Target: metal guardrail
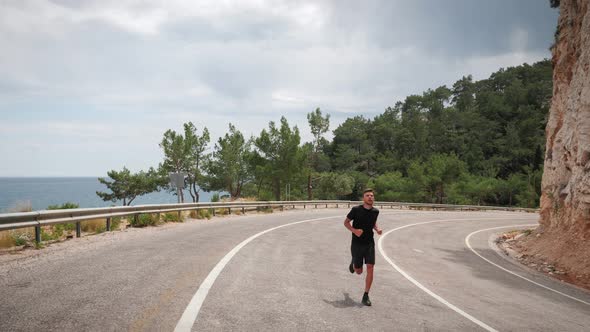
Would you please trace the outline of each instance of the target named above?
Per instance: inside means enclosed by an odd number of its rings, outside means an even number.
[[[46,210],[31,212],[0,214],[0,231],[31,227],[35,227],[35,238],[36,242],[41,242],[41,226],[57,224],[76,224],[76,236],[81,237],[81,222],[87,220],[106,219],[106,230],[111,231],[111,219],[117,217],[132,216],[137,219],[140,214],[157,214],[171,212],[178,212],[194,210],[209,209],[215,214],[216,209],[228,209],[229,214],[233,208],[241,209],[242,213],[253,208],[280,208],[302,206],[312,206],[316,207],[324,205],[327,209],[330,205],[338,207],[342,205],[349,207],[356,204],[361,204],[361,201],[326,200],[322,201],[314,200],[312,201],[265,201],[243,202],[217,202],[147,205],[109,207],[101,208],[89,208],[58,210]],[[377,208],[421,209],[482,211],[486,210],[532,212],[537,212],[537,209],[507,207],[437,204],[391,202],[374,202]]]

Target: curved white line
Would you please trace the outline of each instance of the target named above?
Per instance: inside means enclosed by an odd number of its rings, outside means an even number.
[[[177,324],[174,331],[177,332],[191,331],[204,301],[210,289],[219,275],[231,259],[246,245],[253,240],[262,235],[280,228],[303,223],[339,217],[342,216],[332,216],[330,217],[326,217],[310,219],[294,222],[274,227],[260,232],[251,236],[237,245],[221,259],[204,280],[191,300]]]
[[[518,274],[499,265],[491,261],[484,257],[473,249],[470,244],[469,240],[472,235],[482,232],[490,230],[505,228],[516,227],[520,227],[537,226],[537,224],[528,224],[524,225],[516,225],[496,227],[478,230],[471,233],[465,238],[465,244],[471,251],[484,260],[489,263],[513,275],[530,282],[538,286],[548,290],[564,296],[571,299],[582,303],[590,306],[590,303],[585,301],[569,295],[549,287],[536,282]]]
[[[380,253],[388,263],[404,277],[426,293],[454,311],[486,330],[490,332],[498,332],[498,331],[481,321],[457,307],[427,288],[404,271],[391,260],[385,253],[382,246],[383,241],[386,236],[391,233],[402,229],[414,226],[440,222],[457,221],[486,220],[506,220],[506,218],[478,218],[474,219],[449,219],[428,221],[410,224],[398,227],[383,234],[378,241],[378,246]]]

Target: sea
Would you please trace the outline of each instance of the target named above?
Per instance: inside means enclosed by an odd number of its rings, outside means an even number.
[[[96,191],[107,191],[106,186],[100,183],[96,177],[22,177],[16,178],[0,177],[0,213],[10,212],[20,206],[30,205],[34,211],[46,209],[50,205],[60,205],[66,202],[77,203],[81,208],[100,207],[106,207],[116,205],[122,205],[122,201],[116,202],[104,201],[96,195]],[[165,190],[137,197],[131,205],[177,203],[177,196]],[[201,191],[199,202],[209,202],[214,193]],[[191,198],[187,190],[185,196],[185,202],[190,202]]]

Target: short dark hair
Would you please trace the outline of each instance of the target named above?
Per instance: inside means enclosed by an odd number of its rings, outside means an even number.
[[[367,188],[363,191],[363,195],[368,192],[374,193],[374,190],[371,188]]]

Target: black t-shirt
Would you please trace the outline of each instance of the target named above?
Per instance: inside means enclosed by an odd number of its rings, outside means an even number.
[[[354,234],[352,234],[352,244],[369,244],[374,243],[373,234],[373,228],[375,225],[379,212],[378,208],[365,209],[363,205],[359,205],[352,208],[350,212],[348,213],[347,218],[353,221],[352,227],[356,229],[362,229],[363,231],[362,235],[358,237]]]

